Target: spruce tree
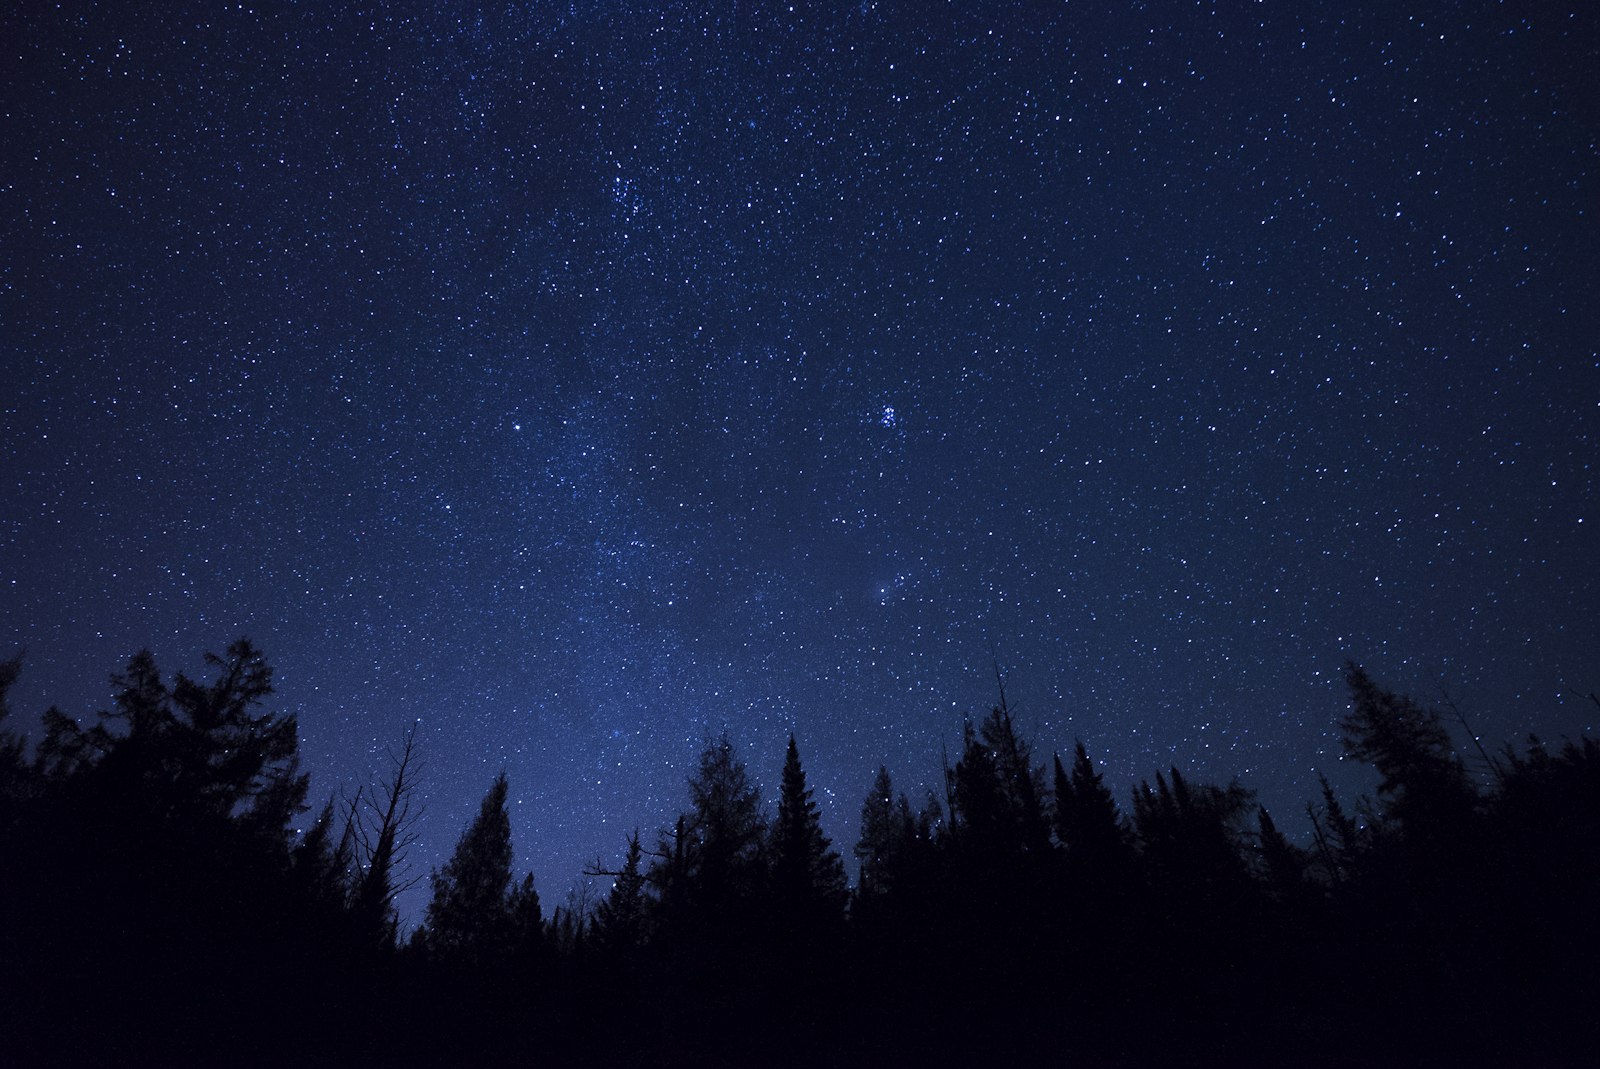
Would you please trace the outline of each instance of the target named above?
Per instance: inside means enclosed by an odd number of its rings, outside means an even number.
[[[1073,796],[1071,779],[1063,766],[1058,754],[1053,754],[1053,796],[1054,800],[1053,827],[1058,843],[1064,848],[1070,851],[1074,836],[1071,818],[1073,811]]]
[[[1288,903],[1295,903],[1302,897],[1305,887],[1305,872],[1306,858],[1304,852],[1295,846],[1279,831],[1265,806],[1258,806],[1258,841],[1257,846],[1261,876],[1270,894],[1277,900]]]
[[[595,945],[602,954],[625,957],[632,955],[644,943],[646,898],[644,877],[641,871],[642,845],[636,830],[629,838],[623,867],[616,875],[610,894],[596,908],[592,924]]]
[[[674,846],[683,853],[685,889],[690,905],[714,912],[752,894],[760,883],[765,860],[766,819],[762,811],[759,790],[750,782],[744,764],[738,760],[732,742],[724,735],[703,750],[697,772],[688,782],[692,809],[683,828],[683,839]]]
[[[1088,756],[1084,745],[1080,739],[1075,745],[1075,756],[1070,776],[1064,771],[1058,757],[1055,762],[1056,786],[1055,830],[1072,861],[1080,867],[1119,871],[1130,859],[1128,844],[1114,798]]]
[[[1248,877],[1241,852],[1244,841],[1243,821],[1255,797],[1235,781],[1223,788],[1208,784],[1191,785],[1176,767],[1168,769],[1169,779],[1158,772],[1154,789],[1144,782],[1134,794],[1134,824],[1147,862],[1172,888],[1183,887],[1186,893],[1207,897],[1234,893]]]
[[[539,898],[532,873],[525,873],[522,880],[509,891],[505,906],[506,926],[504,951],[523,971],[541,969],[547,962],[549,947]]]
[[[1385,815],[1397,820],[1408,832],[1430,834],[1437,830],[1461,826],[1470,815],[1478,799],[1459,756],[1455,755],[1439,712],[1423,707],[1409,697],[1382,689],[1358,664],[1348,663],[1346,681],[1351,692],[1352,710],[1339,722],[1347,754],[1372,765],[1380,775],[1379,795],[1385,800]]]
[[[853,852],[859,864],[858,891],[863,898],[873,898],[889,891],[894,847],[897,836],[896,819],[892,780],[886,767],[881,766],[864,801],[861,812],[860,836]]]
[[[1015,838],[993,750],[982,741],[969,719],[963,725],[962,752],[953,768],[947,770],[948,792],[952,802],[951,811],[952,826],[958,841],[966,848],[1000,852],[1012,846]]]
[[[1044,771],[1032,763],[1030,747],[1018,734],[1009,711],[1003,703],[993,709],[977,729],[969,721],[963,725],[963,751],[955,767],[947,772],[952,806],[952,824],[966,849],[994,855],[1042,854],[1048,847],[1049,826],[1044,813]]]
[[[56,710],[47,711],[37,764],[46,777],[60,783],[74,779],[76,788],[115,798],[123,817],[215,829],[223,822],[232,826],[231,835],[253,832],[270,836],[275,847],[288,849],[289,821],[301,811],[308,778],[297,771],[297,719],[259,710],[272,691],[271,670],[260,651],[243,638],[228,647],[225,657],[207,653],[204,660],[217,671],[208,684],[179,673],[171,690],[162,682],[152,654],[145,650],[133,656],[125,672],[114,675],[115,709],[99,713],[98,722],[85,729]]]
[[[187,779],[187,791],[203,808],[220,817],[230,817],[260,833],[277,836],[280,843],[287,846],[287,824],[302,808],[309,778],[298,773],[296,718],[257,711],[272,690],[271,670],[261,653],[247,640],[230,644],[225,658],[207,653],[206,660],[218,673],[210,684],[199,683],[179,672],[171,694],[181,739],[180,780]]]
[[[23,738],[6,725],[11,712],[6,696],[21,672],[23,658],[19,655],[0,661],[0,845],[4,844],[4,837],[10,830],[15,810],[23,797],[30,793],[31,772],[24,758],[25,746]]]
[[[335,822],[335,800],[330,796],[324,807],[293,849],[291,856],[292,885],[307,905],[320,915],[331,917],[343,911],[347,904],[349,891],[347,883],[349,837],[345,836],[337,845],[332,839]]]
[[[509,817],[506,807],[508,784],[504,772],[497,776],[483,800],[477,816],[462,835],[449,861],[433,874],[433,896],[426,910],[427,946],[442,959],[466,965],[482,965],[504,954],[511,931],[510,891],[512,854]],[[537,911],[537,899],[534,895],[532,908]]]
[[[1346,812],[1325,775],[1319,772],[1318,776],[1323,802],[1321,813],[1309,802],[1306,809],[1311,818],[1318,848],[1329,879],[1337,884],[1346,879],[1357,862],[1364,843],[1360,826]]]
[[[841,860],[822,831],[819,814],[806,780],[795,739],[791,734],[786,753],[777,818],[772,837],[772,887],[777,908],[787,921],[805,923],[841,917],[846,895],[845,875]]]

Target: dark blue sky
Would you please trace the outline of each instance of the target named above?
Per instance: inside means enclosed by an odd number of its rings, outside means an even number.
[[[1338,760],[1342,661],[1355,657],[1387,684],[1431,697],[1442,680],[1489,741],[1590,730],[1598,710],[1571,693],[1600,689],[1596,190],[1600,36],[1592,4],[780,4],[460,6],[66,4],[23,2],[0,16],[0,651],[27,650],[15,706],[85,713],[108,702],[107,674],[144,646],[175,670],[247,633],[278,669],[278,707],[298,714],[315,797],[383,773],[383,751],[419,719],[427,810],[415,868],[442,861],[498,769],[510,773],[518,857],[557,903],[584,862],[670,820],[702,743],[726,729],[770,794],[793,729],[831,832],[848,852],[861,800],[880,762],[915,796],[937,782],[941,746],[994,698],[991,654],[1041,755],[1083,736],[1121,793],[1165,765],[1258,789],[1290,827],[1320,768],[1351,791],[1371,783]]]

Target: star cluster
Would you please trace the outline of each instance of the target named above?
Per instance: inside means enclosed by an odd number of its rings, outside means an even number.
[[[1427,698],[1445,686],[1487,741],[1589,729],[1599,658],[1595,456],[1600,455],[1595,178],[1600,31],[1587,5],[1108,4],[847,4],[339,5],[21,4],[0,15],[0,363],[0,650],[27,650],[15,706],[85,713],[107,702],[104,674],[147,646],[170,671],[245,633],[267,650],[319,793],[384,774],[384,752],[415,723],[427,766],[417,868],[440,863],[497,770],[509,772],[519,859],[558,898],[585,862],[677,812],[686,772],[707,738],[726,730],[769,789],[794,730],[831,834],[848,847],[862,796],[881,762],[914,794],[937,782],[941,745],[995,698],[994,663],[1041,754],[1085,739],[1120,789],[1168,764],[1256,788],[1265,802],[1292,813],[1322,770],[1358,789],[1369,785],[1337,759],[1343,659]]]

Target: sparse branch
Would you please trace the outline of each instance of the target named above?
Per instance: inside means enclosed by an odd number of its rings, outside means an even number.
[[[1479,736],[1472,728],[1465,715],[1447,689],[1441,677],[1438,685],[1441,699],[1445,706],[1470,739],[1486,766],[1503,787],[1505,782],[1505,774],[1498,762],[1488,753]]]
[[[1313,803],[1307,802],[1305,808],[1312,828],[1314,845],[1318,854],[1330,879],[1336,882],[1342,881],[1343,871],[1335,856],[1328,840],[1328,836],[1323,824],[1322,815],[1318,813]]]
[[[356,847],[356,871],[352,899],[357,912],[382,929],[392,932],[392,904],[395,897],[420,883],[423,875],[406,873],[406,858],[419,838],[415,828],[423,812],[413,806],[412,797],[420,770],[416,747],[415,727],[406,734],[399,752],[386,751],[394,769],[385,785],[368,792],[363,806],[363,791],[359,789],[350,802],[346,828]]]
[[[1593,691],[1585,695],[1580,692],[1574,690],[1568,692],[1573,696],[1580,699],[1586,698],[1593,703],[1600,710],[1600,695]]]
[[[606,877],[614,879],[629,875],[636,875],[642,881],[653,886],[665,886],[666,880],[655,873],[655,866],[635,874],[630,873],[625,870],[613,870],[605,868],[598,857],[590,865],[581,870],[581,875],[592,877]],[[643,848],[641,844],[640,851],[641,857],[654,859],[661,862],[670,862],[675,859],[673,853],[663,850]],[[671,833],[676,842],[682,835],[681,824]],[[662,829],[658,834],[661,839],[666,839],[669,833]],[[637,840],[637,831],[631,841]]]

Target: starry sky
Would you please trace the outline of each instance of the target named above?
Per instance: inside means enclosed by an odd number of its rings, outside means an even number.
[[[786,735],[795,732],[829,832],[847,852],[873,771],[884,762],[914,798],[937,783],[941,749],[994,700],[997,659],[1020,723],[1042,755],[1084,738],[1119,794],[1165,765],[1255,788],[1290,829],[1320,769],[1354,792],[1372,783],[1337,757],[1345,658],[1422,697],[1446,688],[1487,741],[1592,730],[1600,669],[1597,156],[1600,36],[1593,4],[1093,3],[313,4],[23,3],[0,11],[0,649],[27,653],[13,702],[27,725],[51,701],[78,715],[109,704],[108,674],[145,646],[171,671],[248,634],[277,668],[276,708],[297,714],[315,799],[385,773],[385,753],[418,723],[426,808],[413,870],[442,862],[497,770],[509,773],[519,867],[532,867],[549,908],[598,854],[613,860],[636,825],[649,836],[686,805],[685,778],[707,740],[725,730],[773,799]]]

